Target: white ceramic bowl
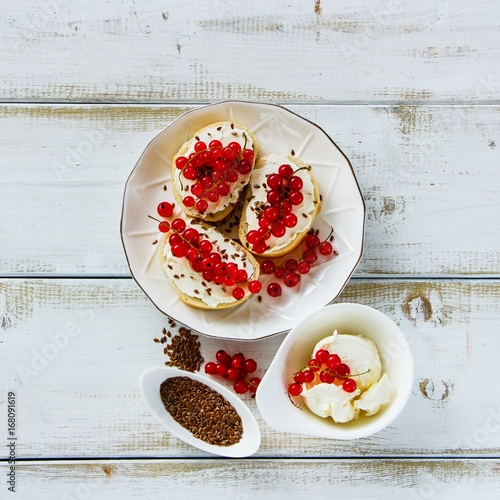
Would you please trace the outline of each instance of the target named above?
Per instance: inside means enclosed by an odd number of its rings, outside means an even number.
[[[280,106],[261,103],[250,103],[238,101],[228,101],[198,108],[183,114],[155,137],[148,145],[128,179],[125,187],[121,225],[122,241],[132,276],[158,309],[175,320],[207,336],[247,340],[257,339],[287,331],[306,316],[334,300],[345,286],[361,257],[363,246],[365,207],[352,167],[343,153],[323,130],[311,122]],[[261,156],[273,153],[290,154],[292,149],[297,157],[312,167],[322,195],[322,207],[313,227],[319,230],[322,237],[326,237],[333,226],[335,233],[334,248],[340,253],[312,266],[310,273],[302,276],[300,285],[291,289],[283,286],[283,294],[278,298],[271,299],[265,292],[261,292],[262,302],[254,295],[237,307],[220,310],[204,310],[191,307],[180,300],[162,270],[158,253],[162,235],[158,231],[158,224],[146,216],[156,214],[156,206],[163,201],[174,201],[171,185],[171,160],[178,150],[198,129],[218,121],[233,121],[243,124],[255,133],[261,147]],[[275,276],[260,274],[264,291]],[[302,247],[285,256],[298,258]],[[174,216],[181,215],[180,207],[175,207]],[[276,263],[282,264],[285,257]]]
[[[254,416],[243,402],[231,391],[217,382],[202,375],[188,372],[174,368],[166,367],[148,369],[142,375],[140,381],[140,388],[143,398],[157,420],[172,434],[183,441],[201,450],[214,454],[227,457],[246,457],[252,455],[259,449],[261,440],[260,430]],[[167,378],[185,376],[203,383],[220,393],[235,409],[242,419],[243,433],[241,440],[236,444],[229,446],[220,446],[208,444],[204,441],[194,437],[189,431],[176,422],[166,410],[160,396],[160,386]]]
[[[362,438],[373,434],[388,426],[405,407],[412,389],[414,376],[413,359],[408,343],[399,327],[383,313],[365,305],[346,303],[342,303],[325,307],[302,321],[291,331],[282,344],[261,383],[257,392],[257,402],[259,409],[269,426],[280,431],[305,434],[317,437],[348,440]],[[341,334],[361,334],[373,340],[378,348],[382,363],[382,370],[386,372],[393,386],[393,395],[390,403],[382,408],[376,415],[369,417],[362,416],[358,420],[338,425],[330,418],[324,419],[312,413],[306,406],[301,397],[295,397],[294,401],[300,405],[302,410],[292,404],[287,395],[287,386],[292,375],[307,363],[317,342],[332,334],[335,329]]]

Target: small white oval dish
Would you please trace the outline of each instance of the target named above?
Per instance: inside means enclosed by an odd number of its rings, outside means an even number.
[[[362,438],[373,434],[388,426],[404,408],[412,391],[414,376],[413,358],[407,341],[399,327],[383,313],[365,305],[346,303],[341,303],[324,307],[299,323],[293,328],[284,341],[259,386],[256,397],[259,410],[269,426],[279,431],[296,433],[332,439],[347,440]],[[320,341],[332,334],[335,329],[340,333],[357,335],[361,334],[374,341],[377,346],[382,363],[382,370],[386,372],[392,385],[392,400],[376,414],[370,417],[364,416],[348,423],[336,423],[330,418],[321,418],[310,411],[300,396],[292,399],[300,408],[293,405],[287,394],[288,383],[293,374],[309,363],[314,346]]]
[[[140,383],[140,390],[145,403],[151,410],[155,418],[172,434],[186,443],[199,449],[213,454],[228,457],[239,458],[253,455],[260,448],[261,434],[256,419],[246,405],[237,396],[224,386],[200,374],[192,373],[169,367],[147,369],[141,376]],[[165,408],[160,395],[160,386],[168,378],[184,376],[205,384],[222,395],[234,408],[242,420],[243,434],[239,442],[230,446],[221,446],[213,445],[194,437],[192,433],[175,421]]]

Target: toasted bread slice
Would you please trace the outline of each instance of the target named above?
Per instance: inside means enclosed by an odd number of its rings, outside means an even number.
[[[254,151],[254,157],[253,166],[259,154],[260,148],[257,138],[248,128],[233,122],[219,122],[208,125],[196,132],[192,139],[184,143],[178,152],[173,158],[171,171],[173,192],[177,202],[181,208],[187,215],[211,222],[221,221],[229,215],[241,197],[245,187],[249,183],[250,173],[244,176],[240,174],[236,183],[230,184],[231,192],[227,195],[222,197],[216,202],[209,202],[208,208],[203,212],[198,211],[195,206],[187,207],[183,202],[184,197],[191,194],[190,188],[196,182],[182,177],[181,170],[176,167],[176,161],[179,156],[189,156],[194,150],[195,143],[199,140],[204,142],[208,146],[211,140],[218,139],[225,146],[232,142],[239,142],[242,148],[245,147]],[[207,167],[206,175],[212,176],[211,167]]]
[[[239,237],[241,244],[256,255],[264,257],[277,257],[287,254],[298,246],[306,235],[320,209],[320,196],[318,186],[310,168],[296,157],[283,155],[269,155],[260,159],[253,171],[247,191],[239,226]],[[250,230],[258,230],[258,216],[263,210],[264,206],[269,206],[266,196],[270,189],[266,184],[266,180],[269,175],[276,173],[282,164],[289,164],[294,170],[296,175],[302,178],[303,184],[301,191],[305,197],[302,205],[292,206],[292,211],[297,217],[297,225],[293,228],[287,228],[284,236],[280,238],[272,236],[266,241],[267,245],[266,251],[262,253],[253,252],[252,245],[248,243],[246,236]]]
[[[259,265],[254,256],[239,244],[223,235],[215,228],[197,219],[186,219],[187,227],[193,227],[200,233],[200,239],[208,239],[213,245],[213,252],[217,252],[222,255],[222,262],[227,264],[233,262],[237,264],[239,269],[244,269],[248,275],[248,280],[243,283],[238,283],[234,286],[218,285],[211,281],[205,280],[200,272],[194,271],[185,257],[177,258],[173,256],[168,240],[172,232],[166,233],[160,245],[160,261],[163,269],[172,284],[174,290],[182,302],[193,307],[208,310],[219,310],[234,307],[245,301],[251,294],[248,290],[248,282],[259,278]],[[245,294],[243,298],[237,301],[232,295],[232,291],[237,286],[243,288]]]

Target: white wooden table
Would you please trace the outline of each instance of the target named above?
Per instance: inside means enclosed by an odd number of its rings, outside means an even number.
[[[0,378],[1,498],[38,499],[192,498],[200,494],[206,499],[302,499],[327,494],[333,498],[440,499],[499,498],[500,482],[500,334],[499,196],[500,186],[500,10],[496,1],[352,1],[300,0],[289,5],[276,1],[215,0],[211,2],[26,0],[18,3],[0,1],[1,78],[0,83]],[[372,437],[352,442],[330,441],[274,432],[259,417],[254,400],[246,398],[262,429],[262,447],[254,457],[242,460],[217,459],[190,447],[164,432],[150,415],[140,398],[137,380],[144,369],[164,363],[163,351],[153,342],[167,322],[130,277],[119,238],[119,221],[124,182],[148,141],[183,111],[225,98],[278,103],[319,124],[350,158],[367,205],[366,253],[340,300],[373,305],[398,322],[410,341],[416,364],[415,388],[406,409],[390,427]],[[249,343],[202,339],[202,353],[209,358],[218,348],[237,349],[254,356],[265,370],[284,336]],[[8,392],[15,393],[15,494],[8,491]]]

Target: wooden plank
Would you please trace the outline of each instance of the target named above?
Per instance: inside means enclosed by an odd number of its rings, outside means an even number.
[[[349,3],[301,0],[284,9],[282,2],[258,0],[247,4],[230,0],[200,3],[194,8],[184,1],[166,2],[154,0],[142,5],[134,3],[88,1],[68,8],[62,0],[28,1],[21,4],[3,1],[0,22],[0,44],[7,48],[3,58],[0,96],[4,101],[89,102],[203,102],[232,98],[279,102],[498,102],[500,79],[499,9],[495,0],[438,2],[427,0],[416,3],[356,0]]]
[[[421,500],[431,498],[446,500],[466,500],[472,496],[487,500],[497,500],[500,481],[498,460],[306,460],[276,460],[160,460],[82,461],[22,462],[16,465],[16,490],[24,499],[51,500],[55,498],[67,500],[79,500],[90,498],[95,500],[161,498],[191,499],[202,490],[204,499],[217,500],[226,494],[239,500],[251,500],[257,498],[265,500],[285,499],[300,500],[307,496],[324,496],[328,491],[337,498],[350,498],[354,496],[367,499]],[[6,466],[2,464],[0,470],[5,471]]]
[[[5,279],[0,282],[0,388],[2,395],[14,390],[17,398],[18,458],[158,457],[202,457],[207,455],[186,445],[163,431],[149,413],[140,397],[138,383],[142,370],[164,364],[163,345],[152,342],[169,324],[130,279]],[[375,280],[353,279],[340,297],[340,301],[363,303],[377,308],[396,321],[408,339],[415,358],[415,384],[408,406],[390,427],[371,437],[351,442],[324,440],[272,431],[260,418],[255,402],[248,394],[243,397],[259,420],[263,438],[257,457],[448,456],[475,456],[496,457],[500,452],[500,409],[494,389],[500,384],[498,365],[500,337],[496,334],[500,311],[500,280]],[[207,361],[221,348],[233,353],[241,351],[258,361],[260,376],[269,365],[283,338],[279,336],[255,342],[225,341],[201,337],[202,353]],[[6,398],[0,400],[0,428],[6,429]]]
[[[500,160],[498,106],[288,106],[323,127],[351,160],[367,204],[367,219],[365,253],[356,275],[406,274],[420,276],[488,275],[499,276],[500,223],[495,211],[499,200],[498,164]],[[0,118],[4,124],[0,145],[0,210],[2,214],[0,268],[3,275],[56,275],[129,276],[118,233],[123,188],[128,175],[149,140],[177,116],[192,107],[170,106],[0,105]],[[29,234],[29,241],[36,242],[36,251],[20,233],[20,226]]]

